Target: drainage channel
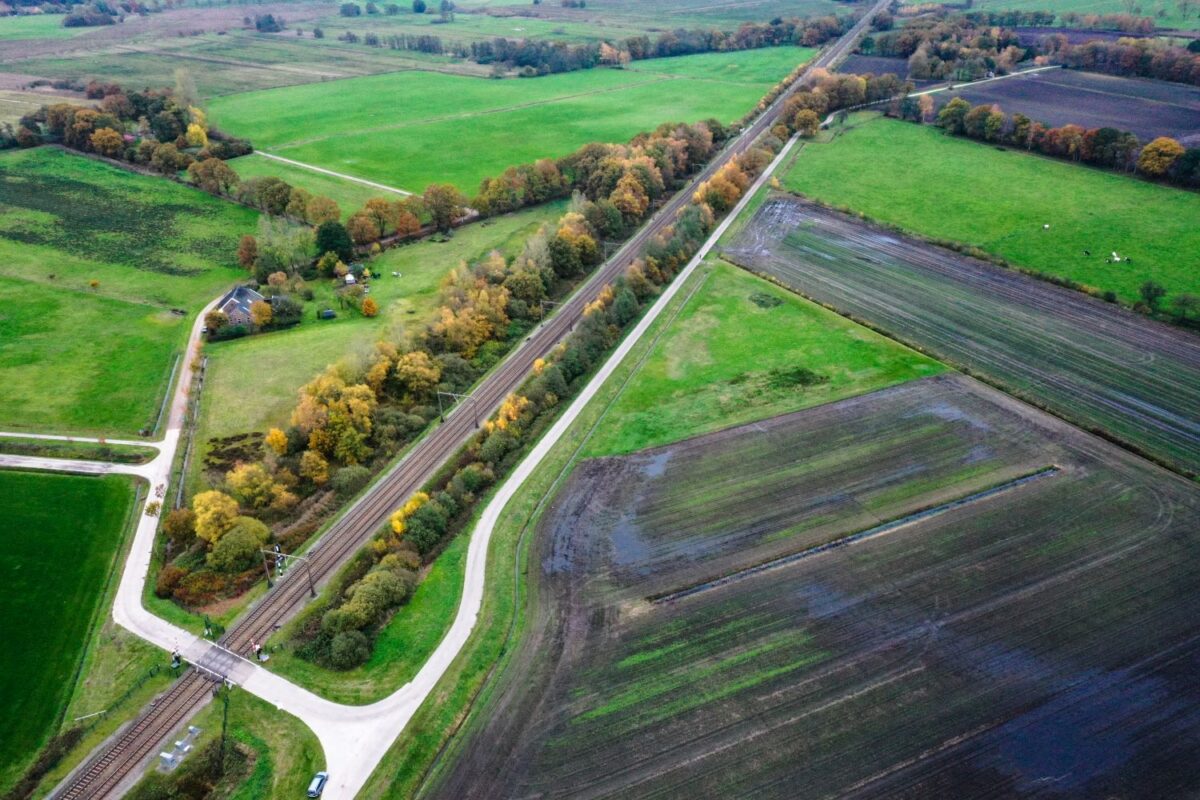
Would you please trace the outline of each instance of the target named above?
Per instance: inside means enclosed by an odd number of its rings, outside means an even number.
[[[658,604],[670,602],[723,586],[770,570],[789,565],[816,555],[888,534],[901,528],[995,496],[1036,481],[1056,475],[1062,470],[1056,466],[1048,466],[1036,471],[960,498],[888,521],[867,529],[809,548],[730,573],[721,577],[664,594],[650,595],[646,600]]]

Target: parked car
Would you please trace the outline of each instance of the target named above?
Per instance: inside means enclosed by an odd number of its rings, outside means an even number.
[[[328,772],[321,771],[316,773],[309,785],[307,791],[307,797],[312,798],[316,798],[320,797],[329,777]]]

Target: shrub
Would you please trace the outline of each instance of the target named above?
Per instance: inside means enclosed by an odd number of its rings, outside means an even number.
[[[231,532],[223,537],[207,556],[207,562],[209,566],[222,572],[231,573],[241,572],[249,568],[257,557],[260,545],[252,534],[244,530],[239,529]]]
[[[190,545],[195,536],[195,514],[191,509],[185,508],[172,509],[163,519],[163,530],[177,549],[183,549]]]
[[[155,591],[156,596],[163,598],[167,598],[171,596],[181,580],[188,575],[188,571],[181,567],[174,565],[165,565],[160,570],[156,580]]]
[[[176,600],[188,607],[196,607],[205,605],[214,601],[227,589],[228,581],[223,576],[211,570],[201,570],[192,573],[183,578],[175,589],[173,594]]]
[[[354,465],[341,468],[333,476],[331,485],[341,499],[345,499],[354,495],[366,485],[371,476],[370,470],[360,465]]]
[[[367,638],[362,632],[355,630],[347,630],[336,634],[331,642],[329,659],[332,666],[341,670],[349,670],[366,662],[371,652],[371,646]]]

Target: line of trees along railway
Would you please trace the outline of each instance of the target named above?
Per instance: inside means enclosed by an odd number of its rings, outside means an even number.
[[[527,241],[522,253],[508,261],[497,253],[450,273],[442,287],[443,305],[435,321],[379,344],[372,358],[343,361],[303,388],[289,428],[269,431],[264,441],[217,442],[207,462],[215,489],[193,497],[193,507],[169,514],[164,527],[176,556],[156,577],[156,593],[193,607],[241,593],[258,578],[250,562],[255,537],[239,534],[212,559],[224,533],[238,528],[238,516],[258,517],[272,524],[285,551],[296,548],[320,526],[320,511],[334,497],[349,498],[438,415],[438,393],[463,393],[545,314],[546,303],[566,294],[603,256],[603,245],[624,239],[714,154],[730,132],[714,120],[693,125],[667,124],[624,145],[591,144],[566,157],[516,168],[486,182],[472,203],[484,216],[566,195],[574,197],[565,216]],[[399,582],[385,578],[389,608],[409,596],[415,570],[438,549],[444,533],[439,510],[448,510],[446,523],[465,514],[463,499],[491,481],[490,470],[514,441],[503,429],[481,447],[481,461],[439,492],[451,492],[420,514],[405,548],[382,569],[395,572]],[[243,264],[255,271],[285,267],[284,280],[297,271],[336,269],[352,242],[337,221],[326,221],[311,235],[264,221],[264,235],[242,242]],[[449,225],[467,201],[448,187],[431,187],[422,200],[374,201],[375,235],[392,232],[398,209],[412,209],[417,201]],[[732,206],[768,151],[757,150],[704,185],[704,207],[720,214]],[[334,657],[331,638],[319,640],[313,660],[347,665],[364,652],[358,636],[346,636]],[[816,94],[834,93],[836,103],[860,97],[836,92],[840,86],[868,82],[837,77],[823,80]],[[628,294],[614,293],[615,315],[626,316]],[[553,369],[546,376],[551,394],[561,394],[562,385]],[[799,71],[772,89],[763,103],[774,100]],[[782,125],[767,146],[774,149],[791,131]],[[442,214],[434,212],[435,194],[443,196]],[[889,76],[871,81],[874,86],[895,81]],[[577,372],[567,366],[565,380]]]
[[[803,113],[812,96],[825,97],[825,105],[835,104],[844,85],[866,83],[855,76],[820,76],[814,88],[803,90],[787,103],[779,122],[752,147],[699,186],[669,229],[654,240],[618,281],[604,288],[571,336],[547,358],[535,363],[533,375],[442,470],[393,514],[389,525],[359,554],[326,595],[326,601],[309,609],[296,629],[294,644],[300,657],[342,670],[363,663],[370,655],[374,637],[394,609],[412,592],[414,569],[465,528],[485,490],[510,471],[555,416],[562,401],[574,394],[631,322],[695,253],[722,214],[732,209],[790,135],[807,119]],[[566,227],[572,229],[567,240],[586,235],[591,220],[616,219],[612,206],[632,225],[651,211],[648,206],[632,217],[619,196],[645,180],[646,157],[667,139],[678,138],[669,148],[680,160],[688,150],[684,128],[662,128],[654,135],[636,140],[630,148],[611,148],[608,159],[575,159],[570,176],[578,186],[572,210],[565,215],[554,238],[544,245],[541,233],[505,271],[495,256],[453,274],[447,282],[451,309],[462,294],[500,286],[541,260],[554,270],[568,243],[555,244]],[[437,362],[446,354],[433,352],[436,336],[410,342],[412,349],[400,354],[388,343],[380,344],[380,357],[366,372],[366,384],[372,386],[372,375],[390,375],[417,358],[426,368],[424,385],[433,392]],[[421,402],[410,384],[390,389],[385,382],[375,396]],[[615,161],[625,170],[619,178],[596,181]],[[271,433],[281,443],[288,432]]]
[[[666,125],[628,145],[593,145],[585,149],[596,158],[568,158],[546,170],[555,186],[575,187],[577,193],[564,217],[531,237],[518,257],[508,260],[497,253],[451,272],[441,288],[442,307],[434,321],[379,343],[369,358],[342,361],[302,388],[288,428],[269,431],[261,448],[239,449],[214,489],[194,496],[191,509],[171,512],[164,525],[177,557],[157,575],[156,592],[195,607],[241,591],[258,578],[251,559],[262,539],[260,530],[243,533],[244,517],[257,517],[289,533],[279,544],[290,551],[310,536],[315,527],[293,524],[322,497],[353,495],[438,414],[437,393],[464,393],[544,316],[545,302],[564,295],[603,259],[602,241],[624,239],[676,187],[708,160],[727,134],[716,122],[691,125]],[[393,607],[409,595],[422,560],[434,553],[450,520],[463,514],[475,492],[491,482],[491,469],[516,441],[504,423],[480,448],[479,458],[446,485],[411,524],[403,547],[384,552],[367,589],[343,616],[361,624],[337,623],[331,634],[343,634],[335,651],[331,635],[312,657],[325,663],[350,667],[363,654],[362,638],[349,632],[379,622],[375,610]],[[574,373],[570,367],[546,372],[547,395],[560,396]],[[630,295],[613,296],[614,314],[624,319]],[[337,253],[325,253],[316,263],[337,262]],[[601,172],[612,177],[612,182],[594,179]]]

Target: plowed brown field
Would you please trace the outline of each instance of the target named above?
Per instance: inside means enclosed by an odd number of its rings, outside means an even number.
[[[929,379],[624,457],[583,461],[543,517],[531,556],[530,632],[451,755],[453,766],[431,794],[446,798],[549,797],[1180,797],[1200,789],[1200,568],[1193,557],[1200,534],[1200,490],[1189,482],[969,379],[956,376]]]

